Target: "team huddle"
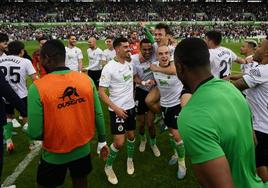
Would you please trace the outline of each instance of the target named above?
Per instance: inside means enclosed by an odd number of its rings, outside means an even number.
[[[76,45],[76,37],[70,33],[66,47],[60,40],[48,40],[45,36],[39,37],[40,48],[33,55],[32,62],[24,57],[24,44],[19,41],[8,42],[8,36],[0,33],[0,69],[14,91],[27,106],[27,114],[18,109],[23,119],[24,129],[31,140],[30,147],[42,145],[42,153],[37,173],[37,182],[39,187],[56,187],[63,184],[68,169],[73,181],[73,187],[87,187],[87,176],[92,169],[90,154],[90,144],[96,128],[98,135],[97,153],[106,160],[104,171],[110,184],[118,184],[119,181],[113,168],[114,161],[126,141],[127,149],[126,170],[129,175],[135,174],[135,141],[139,142],[138,152],[146,151],[147,142],[155,157],[161,156],[161,152],[157,145],[157,138],[155,120],[160,119],[163,123],[163,129],[167,130],[170,149],[174,152],[169,161],[170,165],[177,165],[176,175],[179,180],[185,178],[187,170],[185,156],[190,157],[198,182],[204,187],[232,187],[255,188],[268,187],[268,174],[267,170],[268,158],[268,39],[264,39],[259,46],[254,40],[246,40],[240,50],[244,58],[239,57],[231,50],[221,46],[222,34],[217,31],[210,31],[205,34],[205,39],[193,38],[184,39],[177,44],[172,37],[168,25],[161,23],[156,25],[152,35],[143,22],[140,24],[147,37],[139,41],[136,31],[131,32],[129,39],[124,37],[117,38],[107,37],[105,41],[107,49],[103,51],[98,47],[94,36],[88,39],[88,51],[89,62],[87,67],[83,67],[83,53]],[[7,123],[4,127],[4,136],[8,153],[15,149],[12,139],[12,124],[16,123],[14,119],[14,103],[6,100]],[[113,138],[110,147],[107,147],[104,118],[100,101],[107,105],[110,118],[110,130]],[[231,75],[232,62],[240,63],[242,74]],[[26,83],[27,76],[31,76],[33,83],[27,90]],[[147,128],[149,137],[145,137]],[[3,52],[7,47],[7,55]]]

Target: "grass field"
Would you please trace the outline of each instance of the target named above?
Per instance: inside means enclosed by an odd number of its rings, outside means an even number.
[[[158,158],[154,157],[148,145],[144,153],[140,153],[136,147],[135,157],[134,155],[135,173],[131,176],[127,175],[126,170],[126,147],[120,152],[114,164],[114,168],[119,180],[119,184],[114,187],[123,188],[141,188],[148,187],[171,188],[194,188],[198,186],[188,159],[187,162],[188,171],[185,179],[180,181],[176,179],[176,174],[177,166],[168,166],[168,161],[172,153],[171,149],[168,143],[167,132],[160,134],[159,129],[157,125],[157,143],[161,152],[161,156]],[[14,170],[19,163],[29,152],[28,146],[29,146],[27,136],[21,131],[21,127],[14,130],[18,132],[18,135],[13,137],[15,147],[15,151],[11,155],[5,154],[4,163],[4,169],[2,179],[3,182]],[[92,156],[93,172],[88,176],[89,187],[96,188],[100,188],[113,187],[106,179],[105,174],[103,170],[104,166],[104,162],[96,156],[96,146],[97,142],[95,138],[92,143]],[[17,179],[15,183],[18,188],[32,188],[36,187],[36,174],[39,157],[36,157]],[[27,51],[31,55],[34,50],[38,48],[38,43],[35,41],[27,41],[25,43]],[[106,130],[108,138],[108,142],[110,145],[111,140],[107,108],[103,105],[106,123]],[[84,57],[84,64],[87,65],[88,59],[86,52],[87,46],[87,42],[79,42],[77,46],[82,49]],[[229,43],[223,45],[230,48],[239,55],[239,51],[240,43]],[[65,184],[61,187],[71,187],[71,180],[67,174]],[[103,41],[98,41],[98,46],[104,50],[105,46]],[[233,71],[239,71],[239,65],[233,65]],[[138,148],[139,141],[138,136],[137,139],[136,145]]]

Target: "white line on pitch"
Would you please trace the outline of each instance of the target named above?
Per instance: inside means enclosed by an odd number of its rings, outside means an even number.
[[[14,183],[18,177],[25,169],[34,158],[38,155],[41,148],[41,145],[39,146],[34,149],[28,154],[27,155],[24,159],[24,160],[19,163],[19,164],[15,169],[11,175],[7,177],[3,183],[4,186],[8,186],[14,184]]]

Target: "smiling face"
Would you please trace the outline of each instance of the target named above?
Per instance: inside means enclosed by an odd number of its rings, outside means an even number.
[[[77,41],[75,36],[70,36],[70,38],[68,40],[69,45],[73,47],[75,46]]]
[[[154,37],[155,41],[159,44],[164,37],[166,37],[167,34],[165,29],[163,28],[159,29],[155,29],[154,33]]]
[[[268,52],[268,41],[267,39],[263,39],[262,41],[256,49],[254,56],[253,54],[253,59],[259,63],[262,64],[268,64],[266,63],[268,58],[268,56],[267,58]]]
[[[142,43],[140,50],[142,55],[145,60],[149,60],[151,57],[153,53],[153,47],[151,43]]]
[[[159,48],[158,46],[157,54],[157,58],[159,62],[161,67],[165,67],[169,66],[170,62],[170,55],[169,48],[166,46],[160,46]]]
[[[119,46],[115,49],[116,51],[116,53],[120,58],[128,60],[129,59],[131,59],[130,55],[131,56],[129,45],[129,43],[127,42],[121,42],[120,46]]]

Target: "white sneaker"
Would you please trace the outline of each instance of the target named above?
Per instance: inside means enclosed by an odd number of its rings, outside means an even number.
[[[17,121],[18,120],[14,118],[13,120],[12,118],[12,123],[14,128],[22,127],[21,126],[21,124]]]
[[[139,147],[139,151],[142,152],[144,152],[146,147],[147,140],[145,139],[146,140],[141,140]]]
[[[8,186],[1,185],[1,188],[16,188],[16,185],[12,185]]]
[[[105,166],[104,170],[109,182],[114,185],[118,183],[118,180],[112,168],[112,166]]]
[[[25,133],[26,132],[28,128],[28,123],[25,123],[22,129]]]
[[[171,164],[171,166],[176,164],[178,160],[178,156],[175,154],[174,153],[171,157],[171,158],[168,163],[170,166]]]
[[[152,145],[151,144],[151,148],[153,152],[153,154],[156,156],[154,157],[159,157],[160,156],[160,152],[156,144]]]
[[[134,165],[133,160],[129,160],[128,158],[127,163],[127,173],[130,175],[134,174]]]
[[[178,167],[177,178],[179,179],[183,179],[186,175],[186,170],[187,170],[185,165],[185,161],[183,160],[184,161],[179,161],[178,163]]]

